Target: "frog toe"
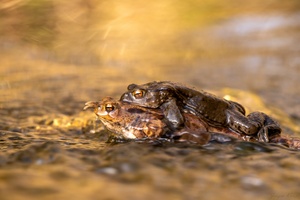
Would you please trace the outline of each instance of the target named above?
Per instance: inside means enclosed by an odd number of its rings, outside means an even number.
[[[266,128],[261,128],[258,133],[257,135],[259,143],[260,142],[264,142],[268,143],[269,142],[268,129]]]

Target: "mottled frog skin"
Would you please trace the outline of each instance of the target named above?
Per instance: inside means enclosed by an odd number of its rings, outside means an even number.
[[[107,129],[113,132],[123,136],[128,139],[145,138],[145,137],[154,138],[160,137],[165,134],[168,129],[167,125],[162,120],[164,117],[161,111],[157,109],[148,109],[134,105],[117,101],[110,97],[107,97],[102,100],[98,102],[87,102],[84,109],[90,108],[94,108],[95,113]]]
[[[175,131],[171,130],[165,120],[165,117],[163,113],[160,109],[150,108],[145,108],[137,105],[115,100],[111,97],[107,97],[97,102],[90,101],[86,103],[84,109],[93,108],[95,113],[107,129],[117,134],[118,135],[128,139],[155,138],[166,138],[173,139],[177,141],[187,141],[200,144],[204,144],[208,142],[211,134],[207,132],[205,126],[200,119],[190,114],[186,114],[185,117],[190,120],[180,129]]]
[[[281,129],[277,122],[262,112],[253,112],[246,116],[245,115],[245,109],[238,103],[220,98],[212,94],[202,91],[198,91],[176,83],[166,81],[158,82],[152,82],[140,85],[134,84],[130,84],[127,89],[129,90],[121,96],[121,101],[126,102],[133,103],[143,107],[152,108],[160,108],[165,116],[169,124],[175,129],[182,127],[187,119],[184,118],[184,113],[190,113],[200,118],[211,127],[218,129],[229,129],[243,136],[248,136],[252,139],[255,138],[259,141],[265,142],[269,142],[270,138],[276,137],[281,134]]]

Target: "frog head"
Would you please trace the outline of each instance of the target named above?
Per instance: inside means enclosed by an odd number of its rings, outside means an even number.
[[[147,83],[142,85],[132,84],[130,84],[127,88],[128,91],[123,94],[120,99],[121,101],[126,102],[132,103],[145,107],[152,108],[156,108],[160,107],[163,103],[167,102],[175,96],[175,90],[169,82],[158,82],[154,81],[154,82]]]
[[[119,121],[119,118],[123,116],[119,116],[120,107],[120,103],[112,98],[111,97],[107,97],[98,102],[94,102],[92,101],[85,103],[84,111],[85,110],[89,108],[93,108],[94,110],[94,112],[101,121],[106,125],[107,125],[107,123],[111,124],[117,121]]]

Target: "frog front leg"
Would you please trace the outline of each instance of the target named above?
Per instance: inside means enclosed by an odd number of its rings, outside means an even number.
[[[166,118],[168,124],[170,124],[172,129],[178,129],[184,125],[184,120],[182,115],[176,103],[176,101],[175,99],[171,99],[171,100],[164,103],[160,106],[160,107],[164,114]]]
[[[258,141],[265,142],[269,142],[269,137],[271,136],[280,134],[281,130],[280,126],[272,119],[267,115],[264,113],[260,112],[256,112],[250,113],[247,117],[242,114],[243,113],[236,112],[229,110],[231,111],[227,111],[227,122],[229,127],[235,131],[248,135],[252,135],[257,137]]]

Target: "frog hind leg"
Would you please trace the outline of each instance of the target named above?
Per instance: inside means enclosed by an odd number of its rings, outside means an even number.
[[[239,112],[237,112],[233,110],[228,110],[227,112],[226,110],[227,124],[230,129],[241,134],[251,135],[255,135],[263,124],[263,117],[262,117],[259,115],[253,115],[251,114],[246,117],[246,116]]]
[[[229,127],[233,130],[239,133],[256,136],[258,141],[265,142],[269,142],[269,137],[280,134],[281,133],[281,129],[277,122],[274,121],[274,120],[264,113],[260,112],[255,112],[251,113],[247,116],[245,116],[241,113],[233,112],[228,110],[227,115],[227,122]]]

